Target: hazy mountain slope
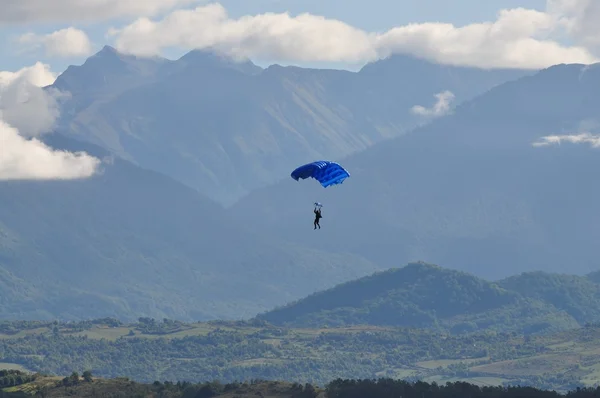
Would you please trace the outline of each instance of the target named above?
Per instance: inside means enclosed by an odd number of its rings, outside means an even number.
[[[600,157],[597,150],[586,144],[533,147],[534,142],[547,135],[577,133],[583,125],[595,133],[593,121],[598,120],[600,105],[600,69],[578,65],[561,65],[498,87],[458,107],[453,115],[440,119],[401,138],[377,145],[342,162],[352,175],[342,186],[323,189],[313,180],[297,182],[290,179],[251,194],[231,209],[232,214],[254,228],[275,231],[281,236],[299,242],[313,240],[306,235],[312,219],[311,202],[324,202],[322,227],[317,247],[361,253],[385,267],[415,260],[434,262],[494,279],[529,270],[562,271],[568,263],[572,273],[583,273],[597,269],[598,243],[600,236],[600,215],[595,209],[600,199],[599,169]]]
[[[113,47],[105,46],[102,50],[90,57],[81,65],[71,65],[61,74],[57,78],[53,85],[46,87],[47,90],[58,90],[69,95],[60,97],[61,113],[57,122],[59,127],[66,130],[77,125],[79,120],[85,121],[85,115],[95,110],[99,104],[106,102],[111,98],[131,88],[153,81],[159,76],[161,71],[168,67],[171,61],[160,57],[144,58],[118,53]]]
[[[370,122],[376,124],[399,120],[411,120],[410,128],[418,123],[428,121],[430,117],[415,116],[412,111],[413,106],[418,105],[432,109],[436,101],[435,94],[449,91],[456,97],[448,103],[451,108],[486,92],[490,89],[506,82],[516,80],[524,76],[533,75],[535,71],[515,69],[493,69],[489,70],[469,67],[435,64],[422,59],[401,55],[393,55],[386,59],[368,64],[360,70],[355,83],[351,86],[355,91],[355,95],[347,96],[347,101],[354,101],[356,107],[368,116]]]
[[[406,57],[394,57],[369,65],[358,73],[275,66],[262,70],[250,62],[239,64],[204,52],[194,51],[176,61],[164,61],[143,77],[144,84],[130,84],[113,91],[110,99],[98,101],[75,114],[70,108],[61,125],[62,131],[101,145],[140,165],[166,174],[227,205],[256,188],[270,184],[287,176],[290,170],[299,164],[317,158],[337,159],[365,149],[378,142],[401,134],[427,120],[410,112],[414,105],[433,106],[436,93],[447,90],[455,92],[457,102],[467,99],[505,81],[525,75],[529,71],[499,70],[487,71],[471,68],[441,66]],[[130,65],[133,61],[110,50],[105,50],[95,59],[122,66],[124,58]],[[76,81],[84,76],[67,72],[68,76],[57,81],[57,87],[66,87],[63,80]],[[104,68],[99,62],[96,69],[89,65],[90,73],[103,77]],[[121,79],[129,79],[129,68],[121,72]]]
[[[114,94],[144,83],[149,79],[156,78],[160,71],[173,62],[161,57],[142,58],[120,53],[110,46],[104,46],[102,50],[88,58],[81,66],[71,65],[61,74],[57,78],[52,87],[63,91],[67,91],[74,95],[85,95],[89,96],[101,94]]]
[[[4,182],[0,184],[0,287],[3,299],[0,316],[15,318],[81,318],[107,316],[134,318],[145,316],[199,319],[250,316],[261,310],[301,297],[323,287],[372,272],[376,267],[364,260],[348,255],[330,254],[245,230],[229,219],[221,207],[187,187],[163,175],[141,169],[119,158],[105,164],[101,174],[89,180],[49,182]],[[53,146],[74,149],[77,145],[64,139],[53,139]],[[86,149],[100,156],[103,151],[86,144]]]
[[[576,327],[576,322],[570,315],[540,300],[532,300],[471,275],[426,264],[415,263],[399,269],[394,269],[358,279],[312,295],[296,302],[263,314],[258,317],[274,324],[315,327],[359,324],[435,328],[441,327],[456,332],[472,331],[485,328],[500,330],[537,331],[547,329]]]
[[[102,50],[90,57],[80,66],[70,66],[56,79],[55,83],[47,88],[49,90],[56,89],[69,95],[61,97],[61,113],[58,123],[57,129],[68,136],[73,134],[80,140],[86,140],[117,152],[123,157],[132,160],[120,145],[118,135],[110,134],[103,120],[96,120],[93,116],[102,105],[130,89],[149,84],[178,73],[187,68],[205,69],[218,68],[235,70],[243,73],[258,74],[263,69],[250,62],[234,62],[228,59],[200,51],[193,51],[175,61],[159,57],[139,57],[120,53],[112,47],[104,46]],[[104,130],[104,134],[96,135],[88,134],[87,128],[94,130]]]

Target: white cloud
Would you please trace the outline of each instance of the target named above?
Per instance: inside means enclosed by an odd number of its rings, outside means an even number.
[[[78,179],[89,177],[95,173],[100,161],[84,153],[72,153],[54,150],[35,138],[28,140],[21,136],[17,130],[0,120],[0,180],[37,180]]]
[[[539,147],[553,145],[559,145],[564,142],[575,144],[581,144],[586,143],[590,145],[591,147],[596,148],[600,147],[600,135],[593,135],[590,133],[579,133],[581,134],[565,135],[552,135],[543,137],[538,141],[533,143],[532,146]]]
[[[567,47],[547,38],[558,25],[555,18],[543,12],[519,8],[500,11],[497,21],[491,22],[475,23],[461,27],[456,27],[451,24],[433,23],[413,24],[393,29],[378,37],[378,47],[384,55],[395,52],[409,53],[435,61],[448,64],[477,66],[485,68],[498,67],[512,68],[513,67],[537,69],[561,63],[592,63],[598,60],[586,48],[577,46]]]
[[[199,0],[50,0],[2,0],[0,16],[0,24],[17,24],[43,22],[60,22],[71,23],[75,21],[98,21],[123,17],[151,16],[178,7],[201,3]]]
[[[598,22],[600,19],[600,2],[596,0],[547,0],[547,9],[549,14],[554,16],[560,23],[571,37],[597,53],[600,53],[600,26]]]
[[[449,91],[445,91],[434,95],[437,100],[435,104],[432,108],[426,108],[422,106],[418,105],[411,108],[411,112],[418,115],[422,116],[431,117],[439,117],[448,114],[450,111],[451,104],[455,97],[453,93]]]
[[[112,29],[108,34],[116,36],[115,45],[120,51],[141,55],[158,55],[164,48],[177,47],[187,49],[212,49],[242,58],[276,59],[282,62],[367,62],[396,53],[408,53],[442,63],[483,67],[512,67],[537,69],[560,63],[592,63],[598,61],[587,48],[578,46],[566,47],[549,38],[567,25],[565,17],[556,13],[535,11],[521,8],[501,11],[494,22],[475,23],[460,27],[444,23],[430,23],[412,24],[395,28],[383,33],[366,32],[339,21],[308,14],[302,14],[294,17],[286,13],[269,13],[232,19],[220,4],[210,4],[189,10],[177,10],[158,20],[140,18],[121,29]]]
[[[18,129],[21,134],[30,137],[42,134],[52,129],[59,114],[57,98],[60,94],[56,91],[45,91],[41,87],[54,83],[55,77],[47,65],[38,62],[34,66],[24,68],[16,72],[0,72],[0,118],[6,123]]]
[[[86,33],[81,30],[72,27],[68,27],[45,35],[38,35],[31,32],[21,36],[16,40],[19,45],[24,45],[26,50],[37,50],[40,46],[44,48],[47,56],[58,56],[62,57],[77,56],[86,56],[91,54],[92,50],[92,45]]]
[[[147,18],[141,18],[121,30],[111,30],[111,35],[118,35],[116,42],[117,49],[141,55],[156,55],[165,47],[202,48],[215,48],[231,55],[242,57],[273,58],[298,61],[335,61],[340,60],[353,62],[376,57],[377,53],[369,36],[362,31],[342,22],[308,14],[302,14],[294,18],[286,13],[279,14],[269,13],[253,16],[245,16],[236,20],[230,19],[225,9],[219,4],[212,4],[189,10],[176,10],[158,22],[154,22]]]
[[[58,95],[65,95],[54,91],[48,91],[41,88],[50,84],[55,80],[55,76],[46,65],[37,62],[33,67],[24,68],[16,72],[0,72],[0,180],[29,179],[68,179],[85,178],[94,174],[101,161],[84,153],[72,153],[54,150],[41,142],[36,137],[51,130],[59,114],[56,100]]]

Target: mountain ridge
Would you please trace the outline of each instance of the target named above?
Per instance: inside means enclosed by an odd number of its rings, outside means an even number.
[[[241,63],[203,51],[192,51],[175,60],[137,58],[116,53],[114,49],[106,48],[79,67],[71,67],[56,80],[55,88],[77,87],[79,80],[91,87],[88,93],[77,93],[64,104],[59,131],[104,147],[132,162],[168,175],[198,190],[225,205],[230,205],[256,188],[268,185],[285,178],[288,170],[310,158],[340,159],[387,139],[395,137],[428,120],[410,112],[413,106],[431,104],[436,93],[447,90],[454,91],[456,101],[470,98],[506,81],[532,72],[523,70],[487,70],[439,65],[395,55],[356,72],[271,65],[265,70],[248,61]],[[104,58],[112,75],[105,72],[101,62]],[[134,76],[132,70],[143,71]],[[373,68],[381,70],[373,74]]]

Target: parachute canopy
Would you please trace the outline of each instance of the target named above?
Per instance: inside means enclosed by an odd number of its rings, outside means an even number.
[[[327,187],[333,185],[340,184],[351,175],[341,166],[337,163],[328,161],[314,161],[316,162],[309,163],[299,167],[290,174],[292,178],[297,181],[300,179],[313,178],[320,182],[323,187]]]

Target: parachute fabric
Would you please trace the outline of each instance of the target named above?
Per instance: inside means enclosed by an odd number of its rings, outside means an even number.
[[[337,163],[329,161],[314,161],[316,162],[309,163],[299,167],[292,172],[291,176],[294,180],[299,181],[299,179],[314,178],[325,188],[334,185],[341,184],[347,178],[351,176],[342,166]]]

